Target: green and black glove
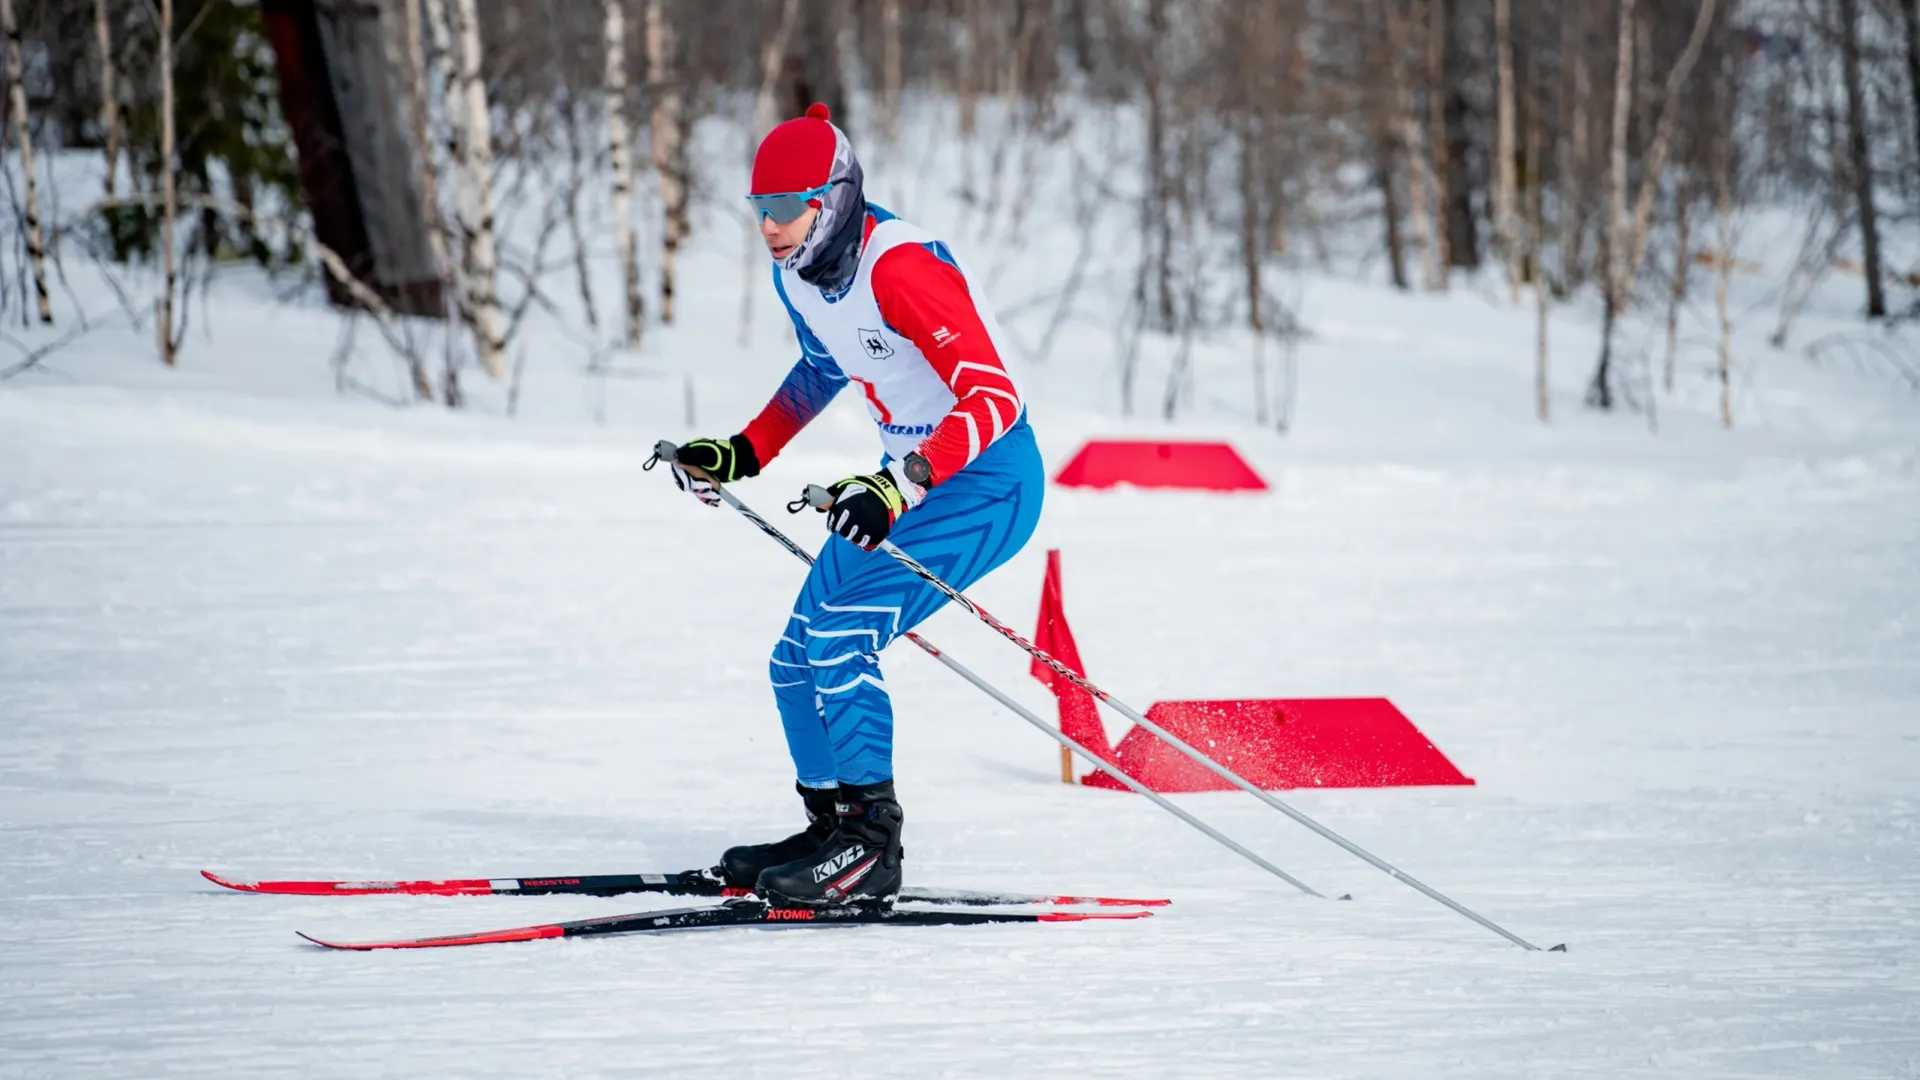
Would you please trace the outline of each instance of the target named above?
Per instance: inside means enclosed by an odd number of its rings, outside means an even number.
[[[925,497],[926,487],[908,477],[915,471],[897,462],[879,473],[852,476],[830,485],[827,490],[833,497],[832,503],[825,508],[828,529],[867,550],[875,549],[888,536],[892,525],[899,517]]]
[[[681,490],[691,492],[707,505],[718,506],[721,500],[713,485],[714,480],[723,484],[757,476],[760,471],[760,463],[751,441],[743,434],[736,434],[725,440],[703,438],[693,440],[678,447],[671,465],[676,484]],[[703,470],[711,480],[690,473],[684,466],[690,466]]]

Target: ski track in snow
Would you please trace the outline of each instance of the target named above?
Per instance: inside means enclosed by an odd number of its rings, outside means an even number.
[[[1255,455],[1279,489],[1264,499],[1054,491],[1041,537],[976,595],[1018,625],[1030,619],[1045,547],[1065,549],[1068,605],[1093,677],[1137,706],[1176,696],[1387,693],[1471,776],[1477,788],[1294,792],[1286,797],[1359,843],[1558,954],[1523,954],[1238,795],[1183,796],[1184,803],[1346,904],[1297,896],[1134,797],[1055,784],[1053,746],[907,647],[889,653],[911,879],[919,884],[1171,895],[1176,903],[1148,921],[1013,928],[725,931],[376,954],[323,954],[291,931],[355,938],[512,926],[681,903],[643,898],[279,898],[222,893],[195,875],[387,877],[681,869],[790,823],[797,811],[762,662],[802,571],[750,527],[638,472],[642,436],[511,432],[488,444],[462,423],[318,405],[299,424],[235,398],[154,407],[83,387],[0,395],[0,699],[6,751],[0,766],[0,1076],[301,1075],[806,1075],[844,1072],[848,1054],[910,1076],[1914,1076],[1920,1071],[1920,750],[1916,483],[1895,469],[1847,475],[1508,462],[1419,470]],[[1048,714],[1019,653],[950,610],[926,634]],[[822,453],[739,490],[766,512]],[[816,520],[775,516],[812,543]]]

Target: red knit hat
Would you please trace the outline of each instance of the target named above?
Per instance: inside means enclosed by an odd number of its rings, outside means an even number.
[[[804,116],[778,124],[764,138],[754,156],[750,193],[757,195],[804,191],[826,185],[831,179],[838,148],[845,138],[831,122],[827,105],[814,102]]]

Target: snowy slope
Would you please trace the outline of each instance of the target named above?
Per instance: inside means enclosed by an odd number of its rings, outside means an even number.
[[[1052,745],[909,647],[886,658],[901,717],[897,762],[915,884],[1169,894],[1175,906],[1143,922],[951,930],[738,931],[387,954],[321,954],[292,930],[358,937],[477,929],[636,910],[637,898],[267,898],[217,892],[195,872],[378,877],[680,869],[791,825],[797,811],[763,661],[802,569],[733,514],[703,509],[639,467],[653,438],[685,434],[673,384],[619,384],[595,425],[594,387],[566,339],[539,329],[518,420],[482,387],[470,413],[391,409],[332,391],[333,315],[273,303],[267,284],[239,273],[216,285],[212,338],[190,342],[182,372],[154,371],[143,334],[107,328],[0,392],[0,1076],[297,1075],[821,1075],[882,1066],[912,1076],[1920,1076],[1920,405],[1878,378],[1762,351],[1763,313],[1744,320],[1742,425],[1718,430],[1704,371],[1690,365],[1655,438],[1639,416],[1598,417],[1576,409],[1594,328],[1579,310],[1557,315],[1557,422],[1531,420],[1531,316],[1463,289],[1440,301],[1319,275],[1305,278],[1300,422],[1285,439],[1247,424],[1240,343],[1208,345],[1193,415],[1176,430],[1232,437],[1277,488],[1263,498],[1054,490],[1034,545],[974,593],[1017,624],[1031,619],[1045,548],[1064,549],[1068,608],[1093,677],[1133,704],[1204,695],[1388,694],[1478,783],[1474,788],[1294,792],[1297,806],[1559,955],[1521,953],[1237,794],[1180,800],[1344,904],[1298,896],[1133,796],[1060,786]],[[731,430],[779,375],[789,351],[762,287],[752,348],[735,347],[739,242],[718,217],[688,260],[690,314],[652,339],[646,363],[696,376],[701,429]],[[1064,336],[1031,395],[1044,452],[1057,463],[1088,433],[1163,428],[1113,414],[1109,334],[1090,324]],[[842,475],[874,454],[857,409],[838,407],[741,496],[770,515],[802,482]],[[926,635],[1045,714],[1023,655],[951,610]],[[1807,333],[1839,328],[1853,301],[1844,279],[1816,299]],[[1011,306],[1025,286],[1010,268],[995,298]],[[812,541],[818,520],[772,515]]]

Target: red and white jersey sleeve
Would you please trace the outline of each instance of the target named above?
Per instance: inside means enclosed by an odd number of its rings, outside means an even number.
[[[1023,406],[1018,388],[985,323],[962,271],[922,243],[905,243],[887,249],[873,264],[870,278],[873,297],[890,330],[912,341],[955,399],[951,409],[919,444],[918,450],[929,462],[935,484],[964,467],[1018,422]]]

